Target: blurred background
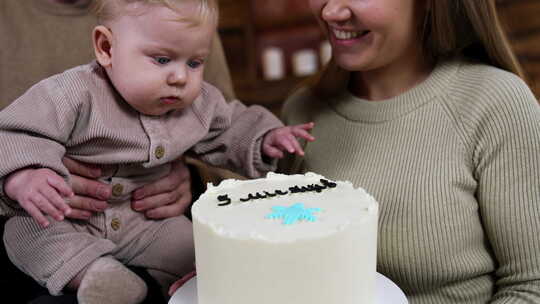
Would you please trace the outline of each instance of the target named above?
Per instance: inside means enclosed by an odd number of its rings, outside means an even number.
[[[304,80],[318,71],[329,58],[331,51],[309,9],[308,0],[219,0],[221,13],[219,29],[228,62],[230,68],[237,97],[247,104],[262,104],[277,114],[281,104],[288,94]],[[540,0],[497,0],[502,21],[510,37],[512,45],[525,70],[531,87],[539,99],[540,97]]]

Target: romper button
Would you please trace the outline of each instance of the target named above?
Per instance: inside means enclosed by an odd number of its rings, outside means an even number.
[[[114,196],[118,196],[122,195],[123,191],[123,185],[121,184],[115,184],[112,189],[112,193]]]
[[[120,221],[118,218],[113,218],[111,221],[111,226],[113,230],[118,231],[116,230],[120,229],[121,222]]]
[[[164,155],[165,154],[165,150],[163,146],[160,145],[155,148],[155,156],[157,159],[161,159]]]

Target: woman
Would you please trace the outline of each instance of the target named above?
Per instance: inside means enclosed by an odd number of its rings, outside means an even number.
[[[295,157],[282,163],[283,171],[290,173],[313,171],[337,180],[349,180],[371,193],[380,203],[378,255],[378,271],[393,280],[406,294],[410,303],[540,303],[540,177],[540,107],[527,86],[519,77],[522,73],[498,21],[494,0],[310,0],[310,5],[332,45],[333,59],[325,71],[309,86],[301,89],[286,102],[283,110],[285,123],[292,124],[307,121],[316,123],[312,133],[317,140],[305,146],[305,158]]]

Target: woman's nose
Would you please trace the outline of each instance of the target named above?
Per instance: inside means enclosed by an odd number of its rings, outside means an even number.
[[[348,5],[349,0],[328,0],[322,11],[322,19],[329,23],[334,22],[338,22],[336,23],[342,22],[348,20],[351,16],[351,12]]]

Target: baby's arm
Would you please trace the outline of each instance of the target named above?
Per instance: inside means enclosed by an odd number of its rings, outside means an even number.
[[[296,138],[302,138],[309,141],[313,141],[315,139],[308,131],[314,127],[314,122],[304,124],[284,127],[274,129],[265,134],[262,145],[263,155],[273,158],[282,158],[285,154],[282,152],[295,153],[303,157],[304,152]]]
[[[10,198],[15,200],[44,228],[48,226],[49,222],[44,215],[49,215],[58,221],[63,220],[65,215],[69,214],[71,210],[64,198],[68,198],[74,195],[70,187],[63,178],[53,171],[49,169],[44,168],[42,169],[24,169],[16,171],[8,176],[4,186],[5,192]]]

